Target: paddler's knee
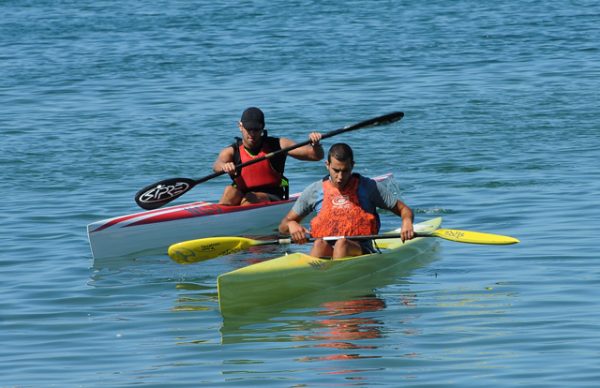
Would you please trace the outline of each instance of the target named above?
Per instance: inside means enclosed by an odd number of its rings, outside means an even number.
[[[243,206],[253,204],[260,203],[277,201],[281,199],[273,195],[268,193],[258,192],[249,192],[244,194],[240,204]]]
[[[326,241],[322,239],[316,239],[313,244],[310,254],[311,256],[316,257],[331,257],[333,253],[333,249],[331,245]]]
[[[231,206],[235,206],[240,205],[243,199],[243,193],[234,186],[230,185],[225,188],[222,196],[219,202],[220,205]]]
[[[351,256],[357,256],[362,254],[362,248],[358,242],[346,239],[347,238],[341,238],[343,239],[338,239],[335,243],[333,250],[333,255],[332,255],[334,259]]]

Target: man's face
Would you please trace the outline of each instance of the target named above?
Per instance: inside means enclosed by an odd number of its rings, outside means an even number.
[[[243,126],[240,121],[239,126],[242,135],[242,139],[245,147],[252,149],[256,148],[260,146],[262,141],[263,130],[247,129]]]
[[[327,161],[326,164],[327,169],[328,169],[331,181],[336,188],[344,188],[349,181],[351,176],[353,167],[353,163],[350,161],[343,162],[338,160],[334,157],[331,157],[331,162]]]

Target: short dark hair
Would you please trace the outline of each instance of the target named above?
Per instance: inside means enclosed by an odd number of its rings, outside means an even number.
[[[352,149],[348,144],[344,143],[335,143],[329,148],[328,154],[327,161],[330,162],[332,157],[342,162],[346,162],[350,161],[354,165],[353,153]]]

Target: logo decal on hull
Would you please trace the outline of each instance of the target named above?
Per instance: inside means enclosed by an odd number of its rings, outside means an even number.
[[[324,270],[328,269],[331,265],[331,260],[323,261],[325,260],[311,260],[311,261],[307,263],[314,269],[317,270]]]

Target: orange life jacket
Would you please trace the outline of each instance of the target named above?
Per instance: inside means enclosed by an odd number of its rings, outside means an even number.
[[[372,213],[367,211],[361,207],[359,196],[359,190],[360,176],[354,174],[344,189],[340,190],[335,188],[329,179],[323,180],[323,197],[322,206],[320,210],[310,223],[312,237],[338,236],[351,236],[377,234],[379,230],[379,221],[377,213]]]

